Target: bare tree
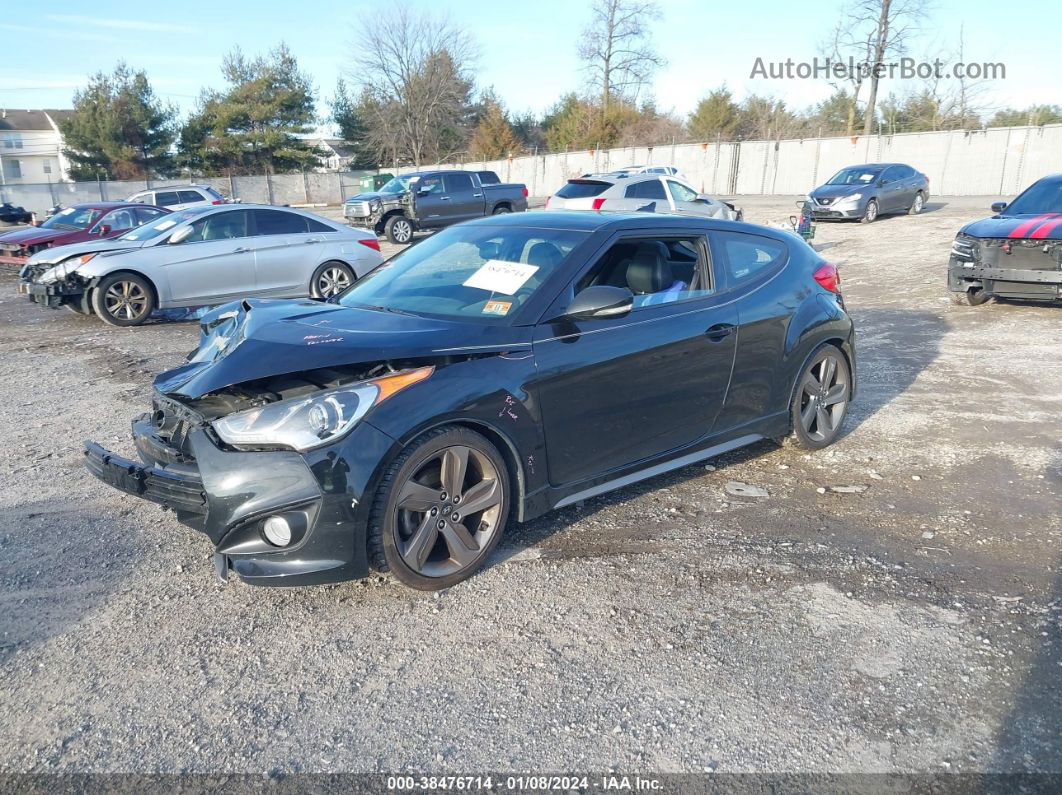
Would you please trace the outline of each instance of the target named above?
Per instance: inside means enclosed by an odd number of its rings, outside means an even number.
[[[874,31],[858,21],[849,17],[843,16],[822,48],[830,61],[847,66],[848,63],[862,64],[871,62],[874,48]],[[854,132],[858,114],[858,102],[867,77],[865,70],[846,68],[841,79],[827,80],[836,91],[844,90],[850,98],[849,104],[846,110],[846,134],[850,137]]]
[[[653,48],[649,41],[649,24],[661,16],[653,0],[595,0],[592,6],[591,19],[583,33],[578,55],[584,62],[591,86],[600,93],[602,115],[606,115],[611,98],[617,97],[633,103],[642,87],[647,84],[655,70],[666,62]]]
[[[418,165],[428,160],[444,160],[464,150],[468,136],[467,114],[471,98],[472,83],[470,71],[477,49],[466,33],[443,19],[415,12],[405,5],[396,5],[389,10],[371,17],[359,26],[352,66],[347,76],[362,87],[362,106],[370,142],[384,157],[391,156],[397,161],[407,159]]]
[[[867,79],[869,86],[864,123],[863,135],[870,135],[873,129],[877,96],[882,70],[887,58],[896,58],[904,52],[912,35],[918,31],[926,13],[926,0],[856,0],[849,13],[853,30],[866,31],[870,47],[870,59],[867,63],[869,73]]]

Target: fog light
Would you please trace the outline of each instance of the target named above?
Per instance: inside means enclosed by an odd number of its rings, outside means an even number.
[[[265,521],[263,527],[263,533],[267,541],[275,546],[281,547],[289,545],[292,538],[292,529],[288,521],[283,516],[272,516]]]

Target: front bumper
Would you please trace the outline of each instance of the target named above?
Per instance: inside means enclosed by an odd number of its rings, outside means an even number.
[[[360,499],[371,486],[376,467],[395,444],[391,438],[364,422],[337,445],[303,455],[294,451],[245,452],[221,449],[202,427],[190,429],[180,450],[158,434],[151,415],[143,415],[132,422],[133,436],[141,462],[127,460],[90,441],[85,444],[85,464],[90,473],[114,488],[173,510],[179,522],[203,532],[214,545],[216,570],[225,578],[230,569],[249,583],[260,585],[304,585],[342,581],[367,576],[366,523],[371,500]],[[292,542],[284,548],[271,545],[262,532],[266,518],[282,514],[294,529]]]
[[[1062,299],[1062,269],[1031,269],[991,267],[958,258],[953,254],[949,260],[948,277],[948,289],[953,292],[965,292],[972,288],[981,288],[986,294],[1003,297],[1049,300]]]
[[[816,202],[811,203],[812,218],[815,220],[823,220],[834,219],[836,220],[861,218],[865,208],[859,203],[848,205],[840,203],[828,205],[820,205]]]
[[[34,302],[50,308],[56,308],[69,303],[82,303],[86,294],[87,289],[85,285],[75,284],[65,281],[60,281],[44,284],[27,280],[21,280],[18,285],[18,292]]]

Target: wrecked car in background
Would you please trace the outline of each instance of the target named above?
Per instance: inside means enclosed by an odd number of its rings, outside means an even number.
[[[164,208],[125,202],[100,202],[78,204],[59,210],[38,226],[0,234],[0,253],[9,264],[22,264],[35,254],[50,248],[89,241],[101,242],[108,239],[112,239],[170,212]],[[104,247],[110,244],[102,243]]]
[[[994,297],[1042,300],[1062,299],[1062,173],[1035,182],[1010,203],[999,201],[990,206],[995,215],[968,224],[960,230],[953,243],[948,270],[948,287],[956,303],[972,306],[984,304]]]
[[[89,442],[84,450],[88,470],[117,489],[173,509],[178,520],[205,533],[214,545],[216,570],[259,585],[294,585],[334,582],[388,570],[410,587],[439,590],[467,578],[485,563],[511,521],[527,521],[550,510],[767,438],[789,437],[803,449],[821,449],[838,438],[856,382],[853,324],[844,307],[837,270],[795,235],[746,224],[658,215],[536,212],[483,219],[446,229],[408,248],[330,303],[245,300],[220,307],[202,319],[199,346],[186,363],[155,378],[152,409],[132,423],[139,464]]]
[[[382,262],[379,244],[374,235],[299,210],[266,206],[228,205],[195,207],[165,215],[102,246],[92,243],[65,246],[36,254],[22,269],[19,291],[37,303],[54,309],[64,305],[84,314],[94,314],[109,325],[130,326],[143,324],[155,309],[216,305],[244,296],[328,298],[338,294]]]
[[[344,219],[353,226],[372,230],[377,235],[386,235],[391,243],[408,244],[416,231],[441,229],[454,224],[486,216],[526,211],[528,192],[523,184],[500,184],[493,172],[482,172],[453,170],[405,174],[394,178],[376,192],[361,193],[348,199],[343,206]],[[494,175],[494,183],[481,181],[481,174]]]

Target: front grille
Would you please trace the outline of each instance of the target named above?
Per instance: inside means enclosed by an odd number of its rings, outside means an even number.
[[[350,202],[344,205],[344,215],[350,217],[365,217],[370,215],[370,206],[368,202],[362,201]]]
[[[1062,268],[1062,241],[1048,241],[1029,239],[990,238],[969,241],[971,259],[975,258],[974,247],[980,242],[980,265],[992,268],[1026,270],[1056,271]],[[957,240],[953,245],[953,251],[961,257],[960,245],[966,241]]]
[[[819,204],[825,206],[831,205],[833,201],[833,198],[828,198],[820,197],[816,199]]]

